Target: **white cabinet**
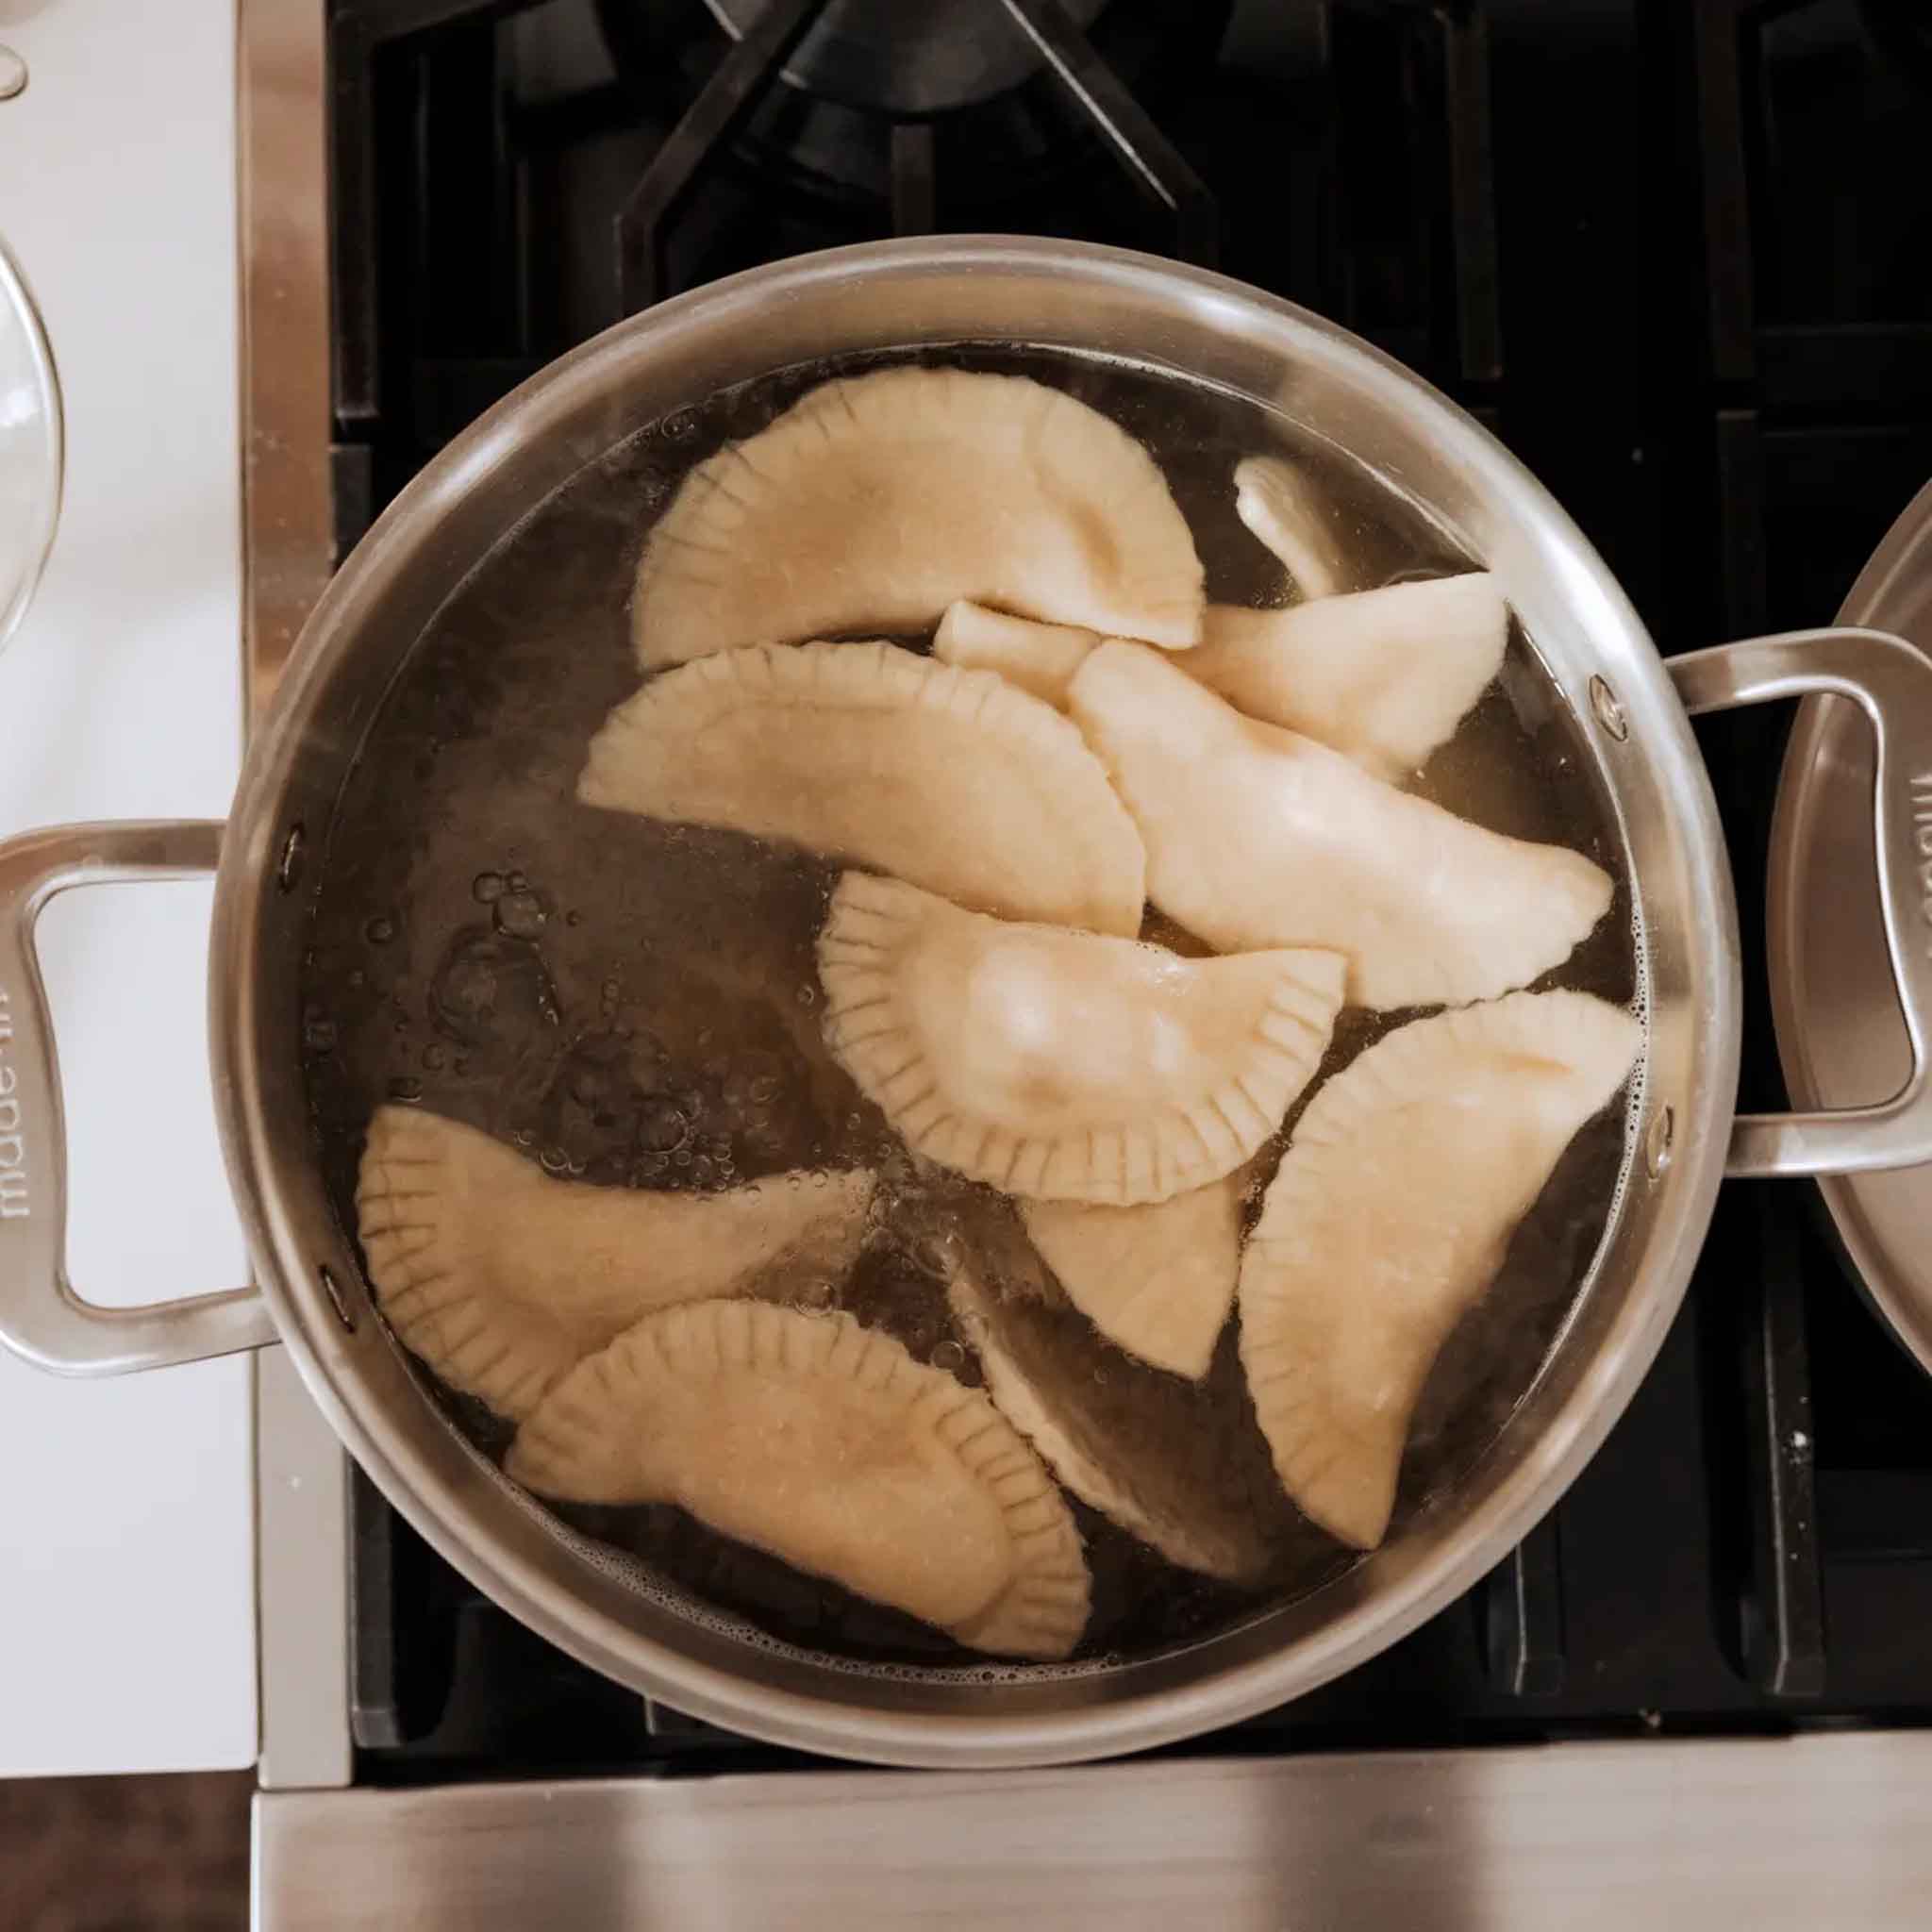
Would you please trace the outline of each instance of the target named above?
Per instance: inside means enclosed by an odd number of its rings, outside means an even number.
[[[0,835],[64,819],[225,814],[238,765],[242,712],[233,0],[50,0],[39,8],[0,9],[0,38],[27,63],[26,90],[0,105],[0,222],[38,296],[65,392],[68,464],[63,519],[39,598],[0,664]],[[245,1357],[93,1385],[58,1381],[0,1355],[0,1652],[9,1663],[0,1711],[0,1774],[231,1766],[253,1760],[256,1736],[250,1374]],[[126,1303],[237,1283],[242,1247],[221,1172],[206,1070],[203,969],[208,894],[195,886],[93,891],[57,901],[42,925],[67,1093],[71,1174],[70,1272],[81,1291]]]

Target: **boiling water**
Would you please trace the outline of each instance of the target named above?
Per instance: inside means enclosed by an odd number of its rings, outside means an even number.
[[[370,1113],[385,1100],[419,1103],[517,1145],[551,1172],[617,1188],[709,1190],[790,1171],[873,1166],[882,1174],[869,1249],[849,1282],[801,1281],[801,1303],[843,1307],[969,1382],[978,1368],[948,1314],[933,1243],[975,1249],[999,1206],[983,1191],[918,1175],[883,1119],[835,1065],[821,1041],[812,945],[838,868],[737,836],[590,810],[574,798],[589,739],[638,683],[627,628],[627,598],[645,533],[688,469],[729,439],[750,436],[815,382],[889,358],[867,358],[770,376],[650,426],[566,485],[481,564],[428,627],[389,696],[343,788],[323,866],[305,993],[303,1054],[322,1157],[343,1225],[355,1228],[355,1171]],[[1243,454],[1288,448],[1325,488],[1364,585],[1471,566],[1409,503],[1245,402],[1126,365],[1046,352],[956,350],[928,359],[1030,375],[1067,389],[1139,436],[1161,463],[1193,531],[1213,600],[1260,604],[1279,596],[1281,572],[1234,515],[1230,471]],[[1496,1286],[1448,1342],[1424,1395],[1405,1469],[1395,1524],[1480,1456],[1530,1386],[1595,1251],[1625,1158],[1624,1122],[1613,1115],[1580,1135],[1514,1241]],[[1578,728],[1520,636],[1500,680],[1422,775],[1419,791],[1494,829],[1585,850],[1619,881],[1610,915],[1550,981],[1633,1002],[1639,971],[1619,844]],[[574,1531],[622,1554],[641,1584],[743,1618],[766,1636],[862,1664],[977,1670],[985,1664],[938,1633],[727,1541],[667,1507],[559,1510]],[[1294,1515],[1277,1491],[1257,1501],[1283,1520],[1279,1559],[1264,1589],[1234,1590],[1177,1569],[1079,1505],[1096,1591],[1082,1658],[1131,1657],[1199,1638],[1334,1577],[1353,1559]],[[1134,1431],[1217,1444],[1201,1479],[1250,1490],[1266,1462],[1228,1333],[1200,1391],[1137,1366],[1068,1315],[1060,1339],[1088,1405]],[[1332,1074],[1405,1016],[1343,1013],[1323,1074]],[[487,1455],[500,1457],[510,1432],[475,1403],[437,1388],[450,1416]]]

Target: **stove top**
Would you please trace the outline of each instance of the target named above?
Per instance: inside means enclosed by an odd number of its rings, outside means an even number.
[[[1932,467],[1932,182],[1915,141],[1932,106],[1932,42],[1913,0],[1093,0],[938,6],[814,0],[343,0],[328,15],[335,541],[345,549],[404,480],[474,415],[561,351],[648,302],[760,260],[892,232],[1000,229],[1114,242],[1208,263],[1333,316],[1418,369],[1486,422],[1551,487],[1621,577],[1664,651],[1828,620],[1864,558]],[[1729,1183],[1687,1304],[1629,1413],[1554,1514],[1484,1585],[1389,1652],[1295,1705],[1185,1749],[1196,1756],[1932,1724],[1932,1384],[1889,1338],[1840,1264],[1808,1184]],[[354,1475],[349,1677],[358,1783],[803,1764],[640,1699],[578,1666],[477,1596]],[[1700,728],[1732,843],[1748,958],[1744,1106],[1783,1103],[1764,983],[1761,880],[1785,714],[1736,713]]]

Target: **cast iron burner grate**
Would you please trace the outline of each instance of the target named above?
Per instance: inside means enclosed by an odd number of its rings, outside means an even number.
[[[939,11],[917,8],[891,15],[871,9],[875,23],[897,17],[970,48],[977,42],[965,24],[979,15],[990,34],[1010,22],[1085,129],[1103,141],[1131,184],[1155,209],[1168,254],[1208,266],[1216,259],[1216,214],[1211,195],[1080,30],[1060,0],[979,0]],[[648,306],[671,290],[666,230],[701,175],[773,92],[773,82],[795,49],[809,53],[832,9],[827,0],[768,0],[743,32],[640,180],[617,221],[618,283],[625,312]],[[914,115],[898,105],[899,96],[935,98],[940,111],[1008,105],[1005,92],[987,103],[937,84],[920,88],[916,55],[906,62],[907,83],[894,89],[890,62],[873,76],[878,98],[866,101],[863,84],[845,88],[842,99],[826,97],[812,85],[815,77],[836,84],[843,70],[831,58],[805,67],[798,89],[824,113],[886,120],[891,217],[894,233],[929,233],[936,220],[938,139],[930,108]],[[839,146],[844,154],[864,156],[867,129],[858,125]],[[1024,145],[1021,122],[1004,128],[1008,146]],[[1029,76],[1024,58],[1010,66],[1013,89]],[[608,0],[601,10],[608,32],[623,0]]]
[[[698,1],[345,0],[331,12],[333,385],[340,539],[346,546],[430,452],[542,363],[648,301],[766,259],[891,233],[988,231],[1068,234],[1209,263],[1339,316],[1483,410],[1501,370],[1485,15],[1478,8],[1374,0],[1277,6],[1246,0],[956,0],[943,17],[998,27],[1032,53],[1014,85],[918,116],[900,112],[891,91],[877,109],[807,90],[812,68],[786,79],[788,45],[808,50],[834,0],[778,0],[734,42]]]

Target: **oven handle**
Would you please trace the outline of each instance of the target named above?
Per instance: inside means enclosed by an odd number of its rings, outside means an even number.
[[[1907,641],[1886,632],[1857,627],[1830,627],[1750,639],[1666,660],[1685,708],[1691,715],[1784,698],[1825,693],[1857,703],[1874,728],[1876,748],[1874,807],[1877,858],[1877,891],[1894,982],[1911,1049],[1911,1074],[1896,1095],[1874,1106],[1799,1114],[1742,1114],[1735,1118],[1725,1168],[1730,1176],[1839,1174],[1932,1162],[1932,1082],[1928,1082],[1927,1025],[1932,1024],[1932,660]]]
[[[0,845],[0,1342],[41,1368],[75,1376],[116,1374],[228,1354],[275,1341],[277,1332],[258,1290],[250,1287],[125,1309],[93,1305],[75,1293],[65,1273],[66,1152],[62,1106],[54,1037],[34,941],[39,914],[57,893],[75,887],[201,876],[215,871],[224,829],[218,821],[88,823],[30,833]]]

